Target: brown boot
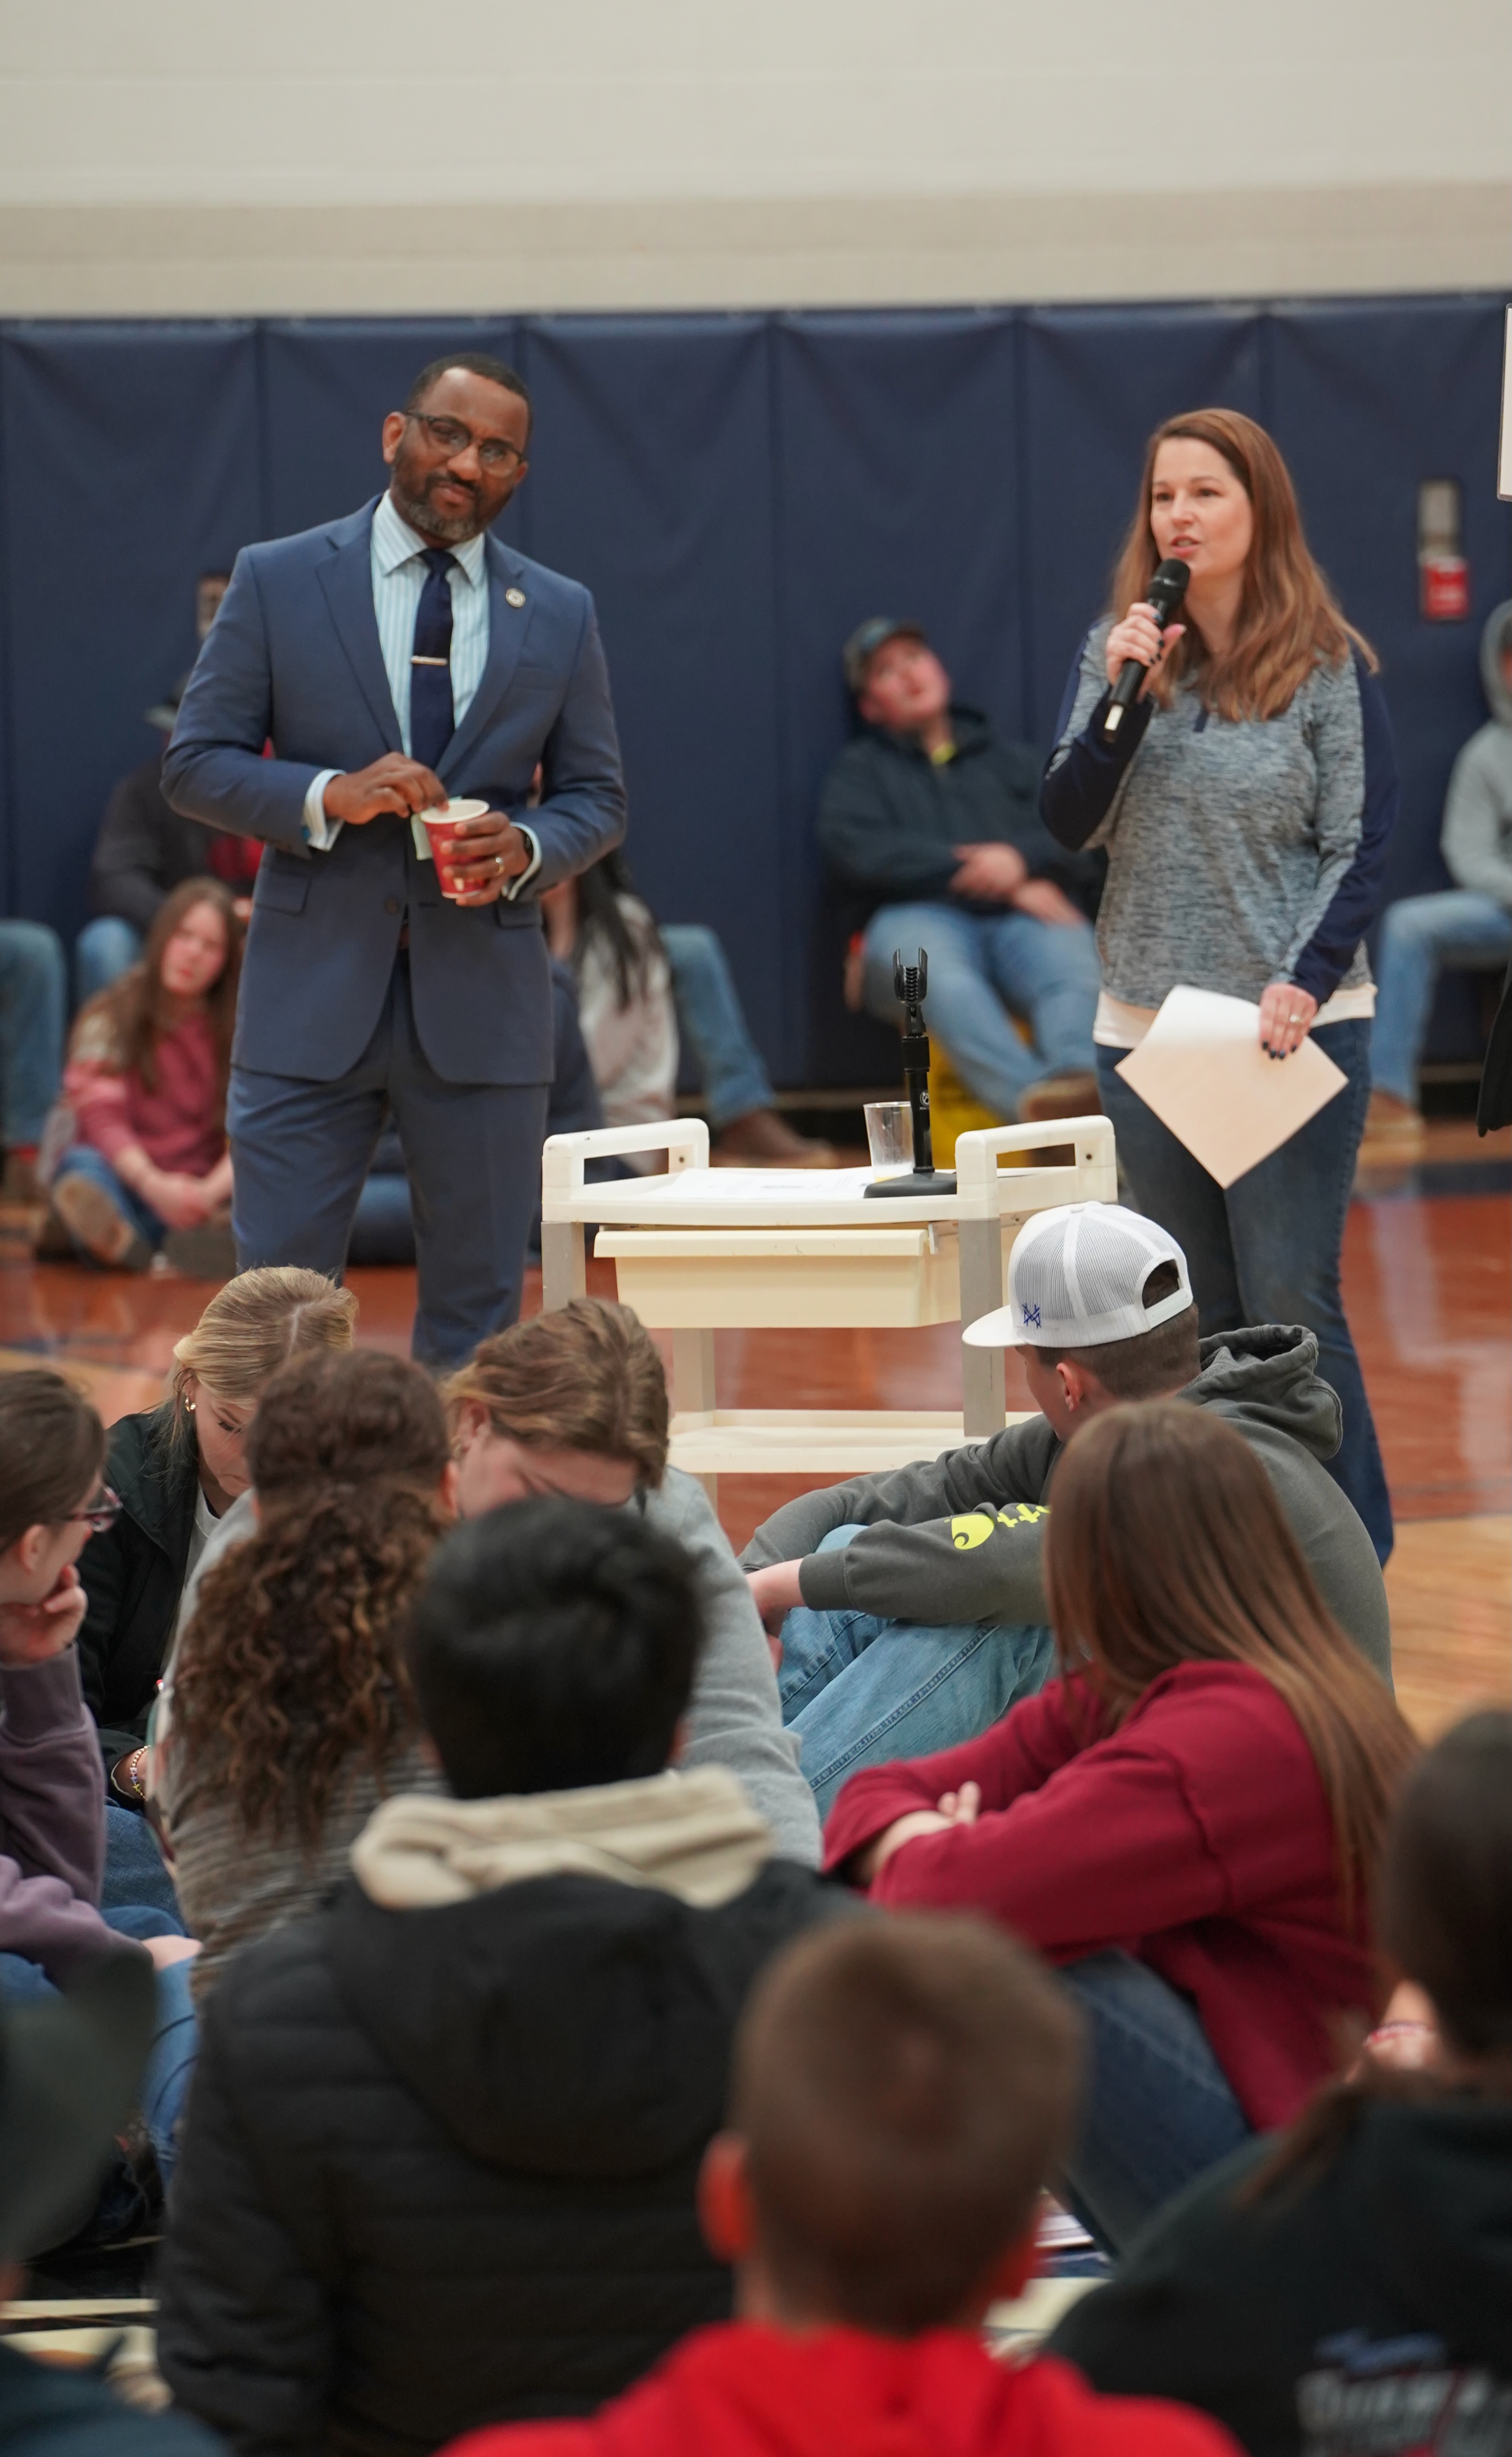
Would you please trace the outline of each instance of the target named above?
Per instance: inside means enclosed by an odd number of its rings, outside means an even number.
[[[152,1263],[152,1249],[113,1204],[105,1190],[83,1173],[60,1175],[52,1187],[52,1208],[77,1244],[92,1259],[105,1267],[133,1271],[146,1271]]]
[[[1088,1071],[1071,1070],[1046,1077],[1031,1085],[1018,1103],[1018,1122],[1027,1122],[1100,1114],[1101,1103],[1096,1076]]]
[[[837,1164],[834,1150],[828,1144],[798,1135],[774,1109],[756,1109],[731,1122],[719,1135],[714,1155],[718,1162],[805,1168],[831,1168]]]

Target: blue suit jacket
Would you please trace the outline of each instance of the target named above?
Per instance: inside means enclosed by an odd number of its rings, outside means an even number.
[[[624,835],[624,791],[606,671],[589,592],[488,537],[490,639],[485,673],[437,771],[455,797],[480,796],[496,809],[522,815],[535,765],[543,762],[544,799],[528,819],[541,845],[541,867],[519,902],[462,909],[441,898],[433,863],[418,859],[408,821],[391,817],[342,829],[329,853],[311,852],[302,831],[303,799],[322,769],[357,770],[402,747],[378,640],[370,576],[372,504],[337,524],[244,549],[186,692],[163,767],[164,791],[177,811],[268,844],[257,877],[240,997],[234,1062],[252,1070],[333,1082],[355,1066],[378,1022],[406,915],[414,1018],[427,1060],[449,1083],[538,1084],[552,1080],[552,992],[536,891],[582,870]]]

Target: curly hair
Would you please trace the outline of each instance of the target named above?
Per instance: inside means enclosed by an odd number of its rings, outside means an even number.
[[[181,1646],[174,1680],[174,1738],[233,1802],[248,1832],[294,1830],[313,1854],[337,1791],[359,1760],[379,1779],[419,1729],[414,1695],[403,1651],[403,1622],[450,1511],[441,1492],[450,1455],[444,1414],[432,1382],[415,1366],[376,1352],[307,1353],[291,1361],[268,1383],[248,1438],[248,1461],[258,1496],[259,1530],[208,1571]]]

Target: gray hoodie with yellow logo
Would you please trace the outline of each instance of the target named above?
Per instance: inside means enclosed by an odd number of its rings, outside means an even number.
[[[1042,1576],[1042,1550],[1054,1468],[1063,1447],[1046,1419],[1036,1416],[991,1438],[890,1473],[866,1476],[811,1493],[781,1509],[756,1531],[741,1559],[747,1571],[798,1558],[803,1601],[816,1610],[855,1611],[925,1624],[1043,1624],[1050,1618]],[[1258,1453],[1327,1608],[1389,1684],[1391,1677],[1390,1622],[1384,1585],[1373,1545],[1355,1509],[1322,1465],[1340,1446],[1339,1398],[1317,1373],[1318,1340],[1302,1328],[1265,1325],[1203,1340],[1199,1375],[1177,1395],[1224,1416]],[[848,1523],[866,1530],[843,1550],[817,1551],[825,1535]]]

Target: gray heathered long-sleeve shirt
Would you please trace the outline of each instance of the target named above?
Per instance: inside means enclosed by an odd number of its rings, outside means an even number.
[[[1105,619],[1090,631],[1068,685],[1040,801],[1045,822],[1062,844],[1105,846],[1110,870],[1098,915],[1097,938],[1107,991],[1129,1005],[1156,1008],[1178,983],[1256,1001],[1272,981],[1294,981],[1323,1005],[1336,988],[1364,986],[1371,979],[1362,939],[1379,904],[1386,849],[1398,800],[1394,748],[1380,685],[1357,653],[1336,667],[1318,664],[1281,715],[1236,722],[1209,713],[1191,683],[1176,690],[1167,710],[1145,698],[1135,704],[1111,747],[1102,739],[1100,712],[1108,692]]]

